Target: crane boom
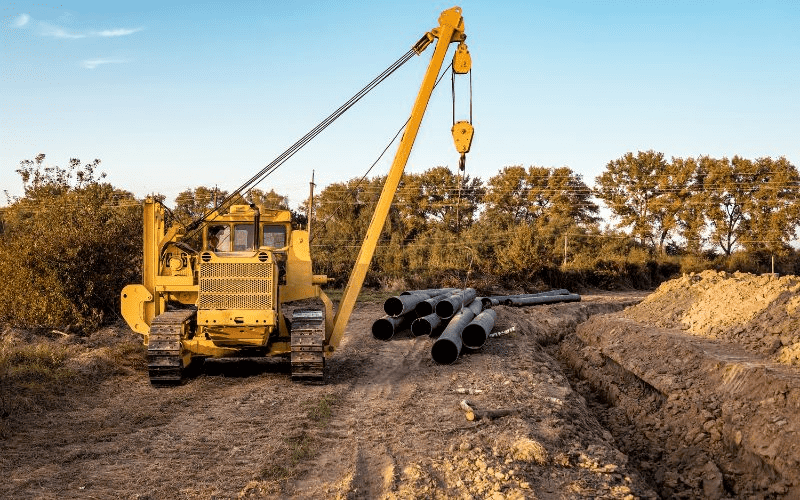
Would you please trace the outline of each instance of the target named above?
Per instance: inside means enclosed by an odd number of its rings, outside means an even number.
[[[466,38],[464,31],[464,23],[460,7],[454,7],[442,12],[439,18],[439,26],[428,33],[413,48],[419,55],[434,39],[438,39],[435,50],[424,77],[412,110],[411,115],[386,180],[359,253],[335,315],[333,328],[327,343],[334,349],[339,345],[361,289],[392,202],[418,132],[431,95],[451,42],[463,42]]]

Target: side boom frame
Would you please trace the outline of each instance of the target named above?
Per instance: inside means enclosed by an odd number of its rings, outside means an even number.
[[[439,38],[412,110],[411,115],[392,164],[352,272],[346,286],[335,317],[332,331],[327,342],[331,349],[338,348],[372,259],[379,238],[384,226],[392,202],[418,132],[431,95],[451,42],[463,42],[466,38],[464,31],[464,23],[460,7],[454,7],[442,12],[439,18],[439,27],[426,34],[413,48],[419,55],[435,38]]]

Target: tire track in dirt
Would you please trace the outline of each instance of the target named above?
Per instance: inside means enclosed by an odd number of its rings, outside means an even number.
[[[364,322],[356,322],[349,325],[338,356],[351,355],[355,350],[361,354],[357,357],[367,361],[361,363],[358,375],[347,383],[342,398],[337,404],[336,421],[346,422],[347,435],[331,437],[346,439],[354,450],[343,465],[341,447],[321,445],[324,450],[309,466],[310,470],[330,470],[332,464],[338,462],[339,467],[349,471],[339,489],[346,492],[346,498],[382,498],[395,487],[396,462],[391,450],[381,439],[386,425],[418,388],[411,376],[415,369],[421,365],[426,358],[429,344],[424,338],[404,338],[389,342],[378,342],[371,338],[365,340],[363,333]],[[304,478],[291,487],[293,494],[308,498],[318,498],[319,494],[327,495],[331,493],[331,485],[342,478],[323,473]],[[374,318],[381,317],[379,305],[362,306],[361,310]],[[333,363],[332,369],[340,368]]]

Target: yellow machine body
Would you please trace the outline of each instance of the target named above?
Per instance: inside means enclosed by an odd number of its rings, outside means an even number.
[[[127,285],[122,292],[122,314],[132,329],[142,334],[146,345],[153,318],[166,310],[167,304],[193,306],[197,308],[195,335],[185,346],[192,353],[203,356],[229,356],[242,349],[257,348],[262,354],[281,354],[289,351],[286,324],[281,313],[281,303],[309,298],[323,298],[329,317],[333,316],[332,305],[319,286],[327,282],[327,276],[313,276],[307,231],[292,229],[290,211],[260,209],[258,218],[254,209],[245,205],[233,205],[227,213],[213,215],[202,231],[202,251],[196,252],[178,242],[182,232],[164,231],[165,209],[152,198],[144,202],[144,284]],[[260,238],[254,242],[256,233]]]
[[[472,66],[465,44],[464,22],[458,6],[442,12],[438,26],[424,35],[412,48],[418,55],[436,41],[433,54],[352,272],[334,316],[333,304],[319,287],[328,282],[327,276],[313,275],[308,232],[292,228],[290,211],[237,204],[206,217],[198,229],[200,236],[178,224],[166,228],[166,208],[151,197],[144,202],[143,272],[142,283],[129,285],[121,291],[122,315],[131,328],[142,335],[147,348],[151,381],[164,379],[171,383],[194,358],[245,355],[291,354],[293,371],[312,370],[338,347],[362,285],[436,81],[451,43],[461,44],[453,59],[461,71]],[[323,305],[320,310],[294,312],[290,325],[281,307],[289,302],[313,298],[320,299]]]

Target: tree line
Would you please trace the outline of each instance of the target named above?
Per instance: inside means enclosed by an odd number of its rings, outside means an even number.
[[[796,167],[784,158],[665,158],[662,153],[641,150],[610,161],[591,187],[569,167],[507,166],[485,181],[439,166],[420,173],[405,173],[398,189],[368,277],[368,284],[382,286],[426,286],[467,283],[484,288],[582,287],[650,287],[677,273],[711,268],[757,272],[768,271],[767,261],[776,256],[780,273],[800,272],[798,254],[792,245],[800,219],[796,196],[800,180]],[[118,292],[125,284],[139,281],[141,262],[141,207],[132,193],[105,183],[99,160],[86,163],[72,158],[67,167],[49,166],[40,155],[19,165],[25,193],[0,210],[0,271],[13,286],[0,289],[0,319],[30,325],[73,325],[77,328],[90,327],[118,314]],[[350,180],[329,185],[314,197],[311,241],[315,272],[336,278],[343,285],[351,269],[383,185],[383,177]],[[173,202],[173,220],[185,224],[204,214],[229,193],[211,187],[201,186],[181,192]],[[253,189],[240,200],[289,210],[288,198],[276,192]],[[291,212],[297,226],[307,225],[308,199]]]

